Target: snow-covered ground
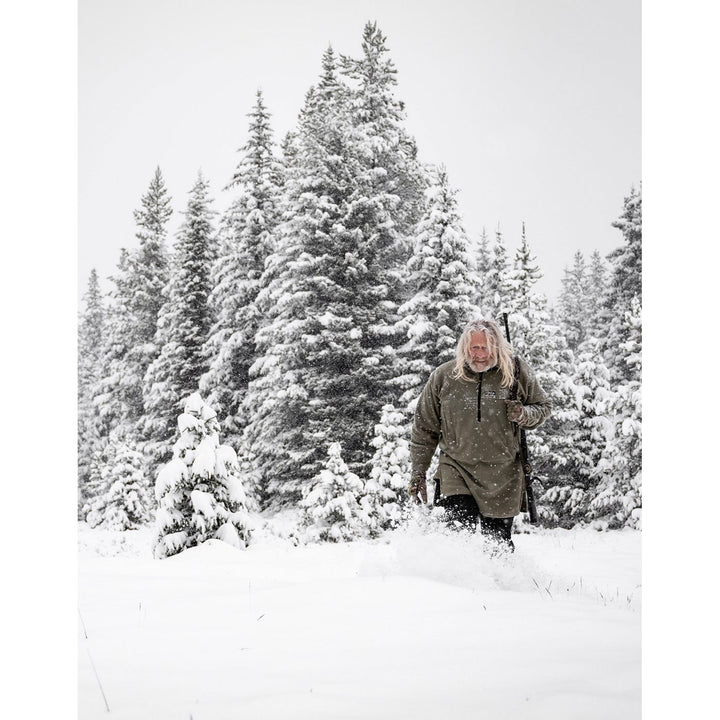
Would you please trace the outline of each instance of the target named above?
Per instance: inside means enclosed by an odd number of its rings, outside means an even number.
[[[478,718],[492,720],[620,720],[640,718],[641,654],[641,533],[635,531],[541,530],[515,535],[516,553],[508,557],[491,557],[479,536],[444,533],[418,525],[375,541],[297,546],[265,529],[244,552],[216,540],[163,560],[152,559],[150,530],[115,533],[79,526],[79,718],[234,720],[238,718],[312,720]]]

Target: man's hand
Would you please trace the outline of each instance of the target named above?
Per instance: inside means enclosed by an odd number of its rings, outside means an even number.
[[[520,423],[524,418],[524,408],[521,402],[517,400],[506,400],[507,418],[512,422]]]
[[[427,490],[425,474],[416,474],[412,475],[410,483],[408,487],[408,492],[411,498],[415,500],[415,502],[419,504],[421,502],[427,504]]]

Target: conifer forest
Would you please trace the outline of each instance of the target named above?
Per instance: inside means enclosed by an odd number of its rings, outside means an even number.
[[[532,228],[483,230],[476,238],[466,231],[446,169],[422,162],[422,151],[404,127],[405,115],[386,38],[375,24],[366,24],[358,57],[337,55],[328,47],[291,132],[277,139],[261,90],[253,100],[234,173],[224,188],[211,188],[201,173],[189,179],[187,200],[181,205],[169,196],[160,167],[138,193],[135,239],[130,238],[104,293],[95,270],[90,275],[78,318],[78,516],[92,527],[126,529],[153,524],[156,534],[155,556],[164,557],[214,536],[241,547],[252,542],[253,517],[290,508],[297,510],[309,541],[343,542],[358,537],[374,537],[403,523],[408,511],[409,439],[415,403],[432,369],[453,358],[461,329],[471,317],[509,318],[513,349],[532,366],[554,409],[550,421],[528,434],[540,523],[546,527],[640,528],[641,516],[641,187],[618,188],[617,215],[607,219],[617,230],[617,247],[606,256],[569,251],[561,292],[553,302],[535,288],[542,272],[532,252]],[[231,199],[223,214],[212,209],[215,191]],[[168,221],[175,212],[185,218],[176,235],[169,238]]]

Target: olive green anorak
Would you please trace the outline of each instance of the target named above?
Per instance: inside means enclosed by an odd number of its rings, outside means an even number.
[[[501,374],[497,366],[478,374],[466,366],[465,373],[471,380],[455,377],[455,361],[449,361],[433,371],[417,403],[411,437],[410,450],[413,474],[426,474],[435,451],[439,445],[439,474],[441,495],[471,494],[485,517],[512,517],[520,512],[524,487],[524,478],[519,456],[519,432],[516,424],[508,420],[505,401],[510,399],[510,388],[501,387]],[[551,413],[550,403],[527,363],[520,359],[517,398],[524,406],[523,421],[519,424],[526,429],[537,428]]]

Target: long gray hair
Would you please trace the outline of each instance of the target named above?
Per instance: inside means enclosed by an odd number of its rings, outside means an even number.
[[[466,325],[459,339],[456,350],[456,362],[453,377],[471,380],[466,371],[471,337],[472,333],[485,333],[492,360],[499,368],[502,378],[501,387],[510,387],[514,379],[514,368],[512,356],[512,347],[503,336],[498,325],[491,320],[473,319]]]

